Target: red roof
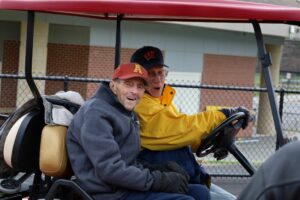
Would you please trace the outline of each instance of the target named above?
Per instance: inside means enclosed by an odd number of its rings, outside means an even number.
[[[0,9],[23,10],[30,10],[46,12],[62,13],[95,17],[106,18],[115,18],[117,14],[124,14],[124,19],[176,20],[183,21],[230,21],[245,22],[251,20],[258,20],[259,22],[290,23],[300,23],[300,9],[291,7],[274,5],[233,0],[0,0]]]

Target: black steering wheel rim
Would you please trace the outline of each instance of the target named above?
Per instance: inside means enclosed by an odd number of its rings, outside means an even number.
[[[242,127],[243,124],[246,119],[246,114],[243,112],[238,112],[229,117],[218,126],[208,135],[202,140],[196,152],[197,157],[202,157],[210,153],[216,153],[219,149],[222,153],[223,150],[230,152],[248,172],[250,175],[254,175],[255,169],[251,163],[244,156],[235,145],[235,137],[236,135]],[[221,158],[222,159],[227,156],[227,154]],[[205,152],[208,151],[208,153]]]
[[[198,148],[196,152],[196,154],[198,157],[202,157],[207,154],[204,154],[203,156],[203,151],[204,151],[214,145],[216,145],[217,139],[218,136],[219,138],[221,134],[223,134],[224,129],[225,129],[234,125],[231,124],[235,121],[238,121],[235,127],[233,128],[238,129],[240,129],[242,124],[245,117],[245,113],[241,112],[238,112],[229,117],[219,125],[208,135],[204,138],[202,139],[201,143]],[[234,140],[234,138],[231,139]],[[226,148],[226,146],[223,147]]]

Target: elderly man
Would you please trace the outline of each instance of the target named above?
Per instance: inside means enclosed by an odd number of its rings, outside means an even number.
[[[150,46],[146,46],[137,50],[131,57],[131,62],[135,62],[141,64],[148,72],[146,92],[139,104],[135,108],[141,123],[141,142],[143,150],[138,158],[153,163],[163,163],[172,160],[180,164],[190,174],[190,184],[207,185],[210,189],[211,198],[214,200],[229,200],[236,199],[236,197],[219,187],[215,185],[210,186],[210,177],[196,161],[190,147],[196,149],[199,145],[202,137],[210,133],[215,127],[232,114],[238,112],[245,112],[248,119],[250,114],[248,110],[242,107],[202,112],[192,115],[180,113],[174,104],[173,99],[176,93],[175,89],[165,84],[165,80],[168,66],[165,65],[161,50],[155,47]],[[199,192],[195,190],[191,193],[195,198]],[[244,128],[247,126],[248,120],[245,120]]]
[[[188,177],[177,164],[169,163],[160,170],[156,168],[149,169],[142,166],[136,159],[140,150],[139,122],[133,110],[143,95],[145,90],[145,83],[147,79],[147,71],[140,64],[131,63],[129,64],[121,64],[115,71],[109,84],[103,84],[93,97],[89,100],[79,109],[69,127],[67,137],[67,148],[72,168],[80,186],[96,200],[141,200],[145,199],[154,200],[192,200],[194,199],[184,194],[188,191]]]

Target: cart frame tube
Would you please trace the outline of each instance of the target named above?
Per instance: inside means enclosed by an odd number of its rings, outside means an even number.
[[[32,77],[32,64],[33,46],[34,26],[35,16],[35,12],[33,11],[28,11],[27,18],[27,26],[26,45],[25,64],[25,75],[27,83],[35,99],[40,100],[41,100],[41,96]]]
[[[261,61],[262,67],[262,71],[267,89],[269,101],[271,108],[272,114],[276,132],[276,149],[284,145],[284,141],[282,127],[281,121],[277,105],[276,104],[275,98],[275,94],[272,81],[270,74],[270,70],[271,60],[269,53],[266,52],[265,44],[264,43],[261,29],[259,23],[256,21],[252,21],[252,23],[254,30],[257,44],[259,57]]]
[[[123,18],[123,15],[121,14],[117,16],[116,34],[115,53],[115,68],[117,68],[120,63],[121,47],[121,22]]]

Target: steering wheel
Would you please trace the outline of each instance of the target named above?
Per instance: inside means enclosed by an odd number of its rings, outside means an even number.
[[[238,112],[228,118],[217,127],[208,135],[204,138],[202,140],[196,152],[197,157],[202,157],[207,155],[213,153],[215,158],[218,160],[224,159],[228,154],[229,152],[234,156],[250,175],[253,175],[255,171],[255,168],[239,150],[235,144],[235,137],[242,127],[246,116],[244,112]]]

